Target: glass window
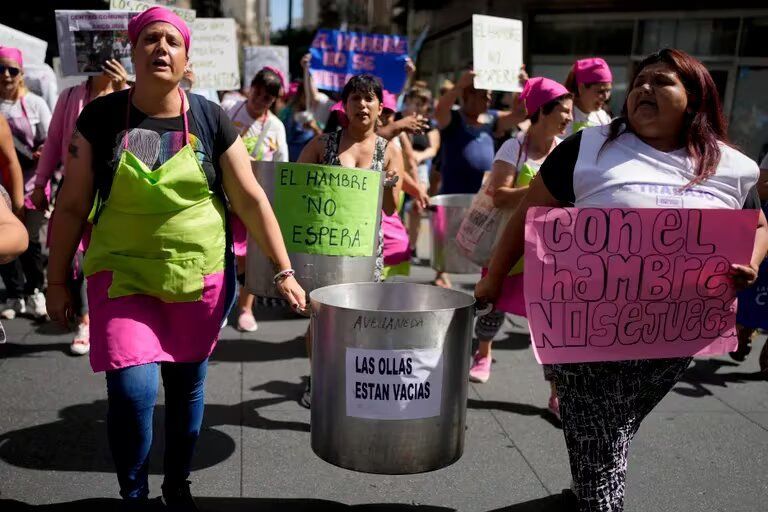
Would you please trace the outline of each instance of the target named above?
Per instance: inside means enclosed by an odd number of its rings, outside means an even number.
[[[535,23],[529,40],[531,54],[556,55],[571,55],[590,56],[595,54],[610,55],[629,55],[631,51],[634,28],[634,22],[630,20],[613,20],[609,21],[563,21],[541,22]]]
[[[639,49],[641,54],[647,54],[655,52],[664,47],[674,47],[699,56],[722,55],[731,55],[735,54],[739,23],[738,18],[724,18],[726,19],[674,20],[647,20],[640,23]]]
[[[744,23],[742,35],[742,43],[740,53],[743,56],[756,57],[768,57],[768,49],[767,45],[768,39],[768,17],[760,18],[744,19]]]
[[[730,122],[729,134],[733,142],[746,154],[752,158],[756,159],[768,149],[768,94],[764,94],[768,87],[768,67],[743,67],[739,69]]]

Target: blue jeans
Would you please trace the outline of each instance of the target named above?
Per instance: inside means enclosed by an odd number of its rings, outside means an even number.
[[[202,423],[204,406],[204,385],[208,360],[196,363],[151,363],[106,372],[108,399],[108,432],[110,447],[115,464],[122,497],[128,499],[144,499],[149,495],[148,478],[148,464],[153,435],[153,415],[158,389],[158,366],[162,374],[165,393],[165,423],[166,445],[164,460],[165,483],[172,485],[184,482],[189,476],[191,461]]]

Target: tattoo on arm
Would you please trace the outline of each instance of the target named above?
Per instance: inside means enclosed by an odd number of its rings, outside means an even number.
[[[75,142],[80,138],[80,134],[76,127],[68,147],[68,151],[69,155],[73,158],[78,158],[78,153],[79,149]]]

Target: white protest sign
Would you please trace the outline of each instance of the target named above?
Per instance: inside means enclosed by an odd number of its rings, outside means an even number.
[[[472,15],[473,69],[476,74],[474,81],[474,88],[501,91],[522,91],[518,78],[523,61],[522,41],[523,31],[522,21],[518,20],[480,15]]]
[[[129,20],[139,13],[133,12],[97,10],[87,11],[57,10],[55,13],[62,73],[66,76],[92,76],[101,75],[104,62],[110,59],[119,60],[129,75],[134,73],[130,55],[131,51],[127,30]]]
[[[139,12],[142,12],[150,8],[161,4],[152,1],[130,0],[110,0],[110,9],[115,10]],[[196,18],[196,11],[192,9],[186,9],[173,6],[162,5],[175,13],[185,21],[189,23],[193,22]]]
[[[253,46],[244,48],[244,65],[243,88],[248,88],[256,73],[266,66],[271,66],[281,71],[284,75],[286,82],[283,86],[286,86],[289,79],[289,51],[287,46]]]
[[[382,350],[346,348],[346,416],[372,419],[391,420],[419,419],[439,416],[441,411],[443,372],[442,349]]]
[[[240,88],[240,77],[235,20],[230,18],[197,18],[192,25],[192,41],[190,53],[190,63],[195,76],[194,87],[202,89],[231,90]]]
[[[47,42],[7,26],[0,24],[0,46],[9,46],[18,48],[22,52],[23,58],[25,63],[36,64],[40,64],[44,63],[48,44]]]

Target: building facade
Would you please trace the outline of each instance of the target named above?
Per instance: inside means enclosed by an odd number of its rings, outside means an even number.
[[[429,24],[430,33],[418,58],[419,75],[436,88],[443,79],[456,77],[459,71],[470,65],[472,59],[471,14],[484,14],[522,19],[525,27],[525,59],[529,74],[564,81],[574,60],[589,56],[601,56],[611,65],[614,76],[614,91],[610,107],[616,113],[620,112],[635,65],[646,55],[664,47],[675,47],[692,54],[706,64],[716,83],[730,127],[731,140],[750,156],[756,159],[768,152],[768,24],[768,2],[729,2],[736,5],[727,9],[706,6],[709,2],[696,2],[698,9],[664,9],[661,2],[643,2],[644,10],[627,10],[640,2],[578,2],[562,1],[479,2],[479,7],[462,2],[447,2],[438,10],[416,11],[412,24],[416,30]],[[695,2],[677,2],[681,7]]]

